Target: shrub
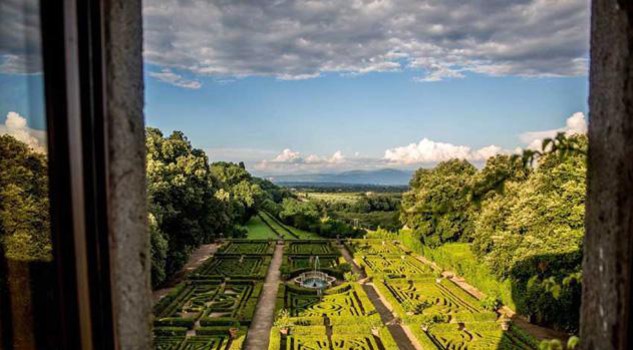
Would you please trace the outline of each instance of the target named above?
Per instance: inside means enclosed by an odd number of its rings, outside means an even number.
[[[483,309],[490,311],[496,311],[500,308],[501,308],[502,304],[501,300],[496,297],[488,296],[486,297],[480,301],[480,303]]]

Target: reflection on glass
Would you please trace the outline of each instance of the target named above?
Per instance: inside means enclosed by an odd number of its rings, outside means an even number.
[[[0,28],[0,348],[29,349],[49,348],[54,333],[49,333],[56,322],[48,322],[55,304],[54,288],[55,280],[50,229],[46,142],[41,65],[41,47],[39,13],[39,2],[35,0],[7,0],[0,3],[0,20],[3,24]]]

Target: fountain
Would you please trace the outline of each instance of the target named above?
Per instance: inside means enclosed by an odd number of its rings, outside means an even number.
[[[314,268],[312,271],[304,272],[294,279],[295,283],[299,284],[301,286],[306,288],[310,288],[320,290],[330,287],[336,279],[322,271],[320,271],[320,263],[319,258],[317,255],[314,260]]]

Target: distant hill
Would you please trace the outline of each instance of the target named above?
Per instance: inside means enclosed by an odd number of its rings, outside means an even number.
[[[410,171],[393,169],[381,169],[371,171],[357,170],[338,173],[307,174],[293,175],[284,175],[269,177],[267,178],[277,184],[291,183],[298,184],[296,183],[307,184],[313,183],[332,184],[365,185],[396,186],[407,186],[414,172]]]

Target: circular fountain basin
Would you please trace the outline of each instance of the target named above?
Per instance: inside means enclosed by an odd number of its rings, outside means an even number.
[[[305,288],[319,289],[323,289],[328,288],[335,282],[336,278],[330,276],[323,272],[319,271],[312,271],[303,273],[294,279],[295,283]]]

